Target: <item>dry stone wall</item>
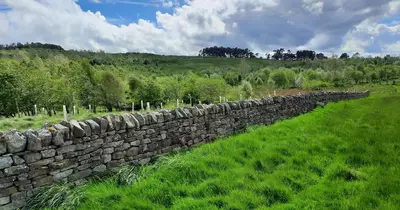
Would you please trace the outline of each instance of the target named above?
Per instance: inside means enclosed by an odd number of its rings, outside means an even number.
[[[368,96],[370,92],[315,92],[315,93],[286,96],[280,96],[211,105],[197,105],[196,107],[180,108],[171,111],[161,110],[157,112],[142,114],[137,113],[118,116],[111,115],[101,118],[96,118],[84,121],[77,121],[73,120],[53,125],[47,125],[41,130],[28,130],[22,133],[15,131],[0,132],[0,209],[14,209],[24,206],[26,199],[44,187],[57,182],[72,182],[78,184],[84,183],[88,177],[98,174],[124,163],[144,164],[159,155],[188,148],[211,141],[219,137],[227,136],[239,131],[244,130],[247,126],[257,124],[270,124],[278,120],[289,118],[308,112],[314,109],[317,103],[333,102],[342,100],[362,98]]]

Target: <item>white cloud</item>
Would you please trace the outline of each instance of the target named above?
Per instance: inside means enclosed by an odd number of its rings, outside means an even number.
[[[99,3],[118,4],[129,4],[145,6],[160,7],[164,7],[168,8],[181,6],[180,5],[180,1],[178,0],[152,0],[148,2],[146,2],[138,0],[88,0],[91,2],[99,4]]]
[[[166,8],[174,7],[178,7],[180,4],[179,0],[160,0],[161,3],[163,7],[168,7]]]
[[[358,25],[355,27],[354,32],[371,34],[372,35],[377,36],[381,34],[386,32],[394,34],[400,34],[400,23],[396,21],[392,21],[391,25],[386,24],[378,23],[375,21],[370,19],[366,19],[366,20],[362,22]]]
[[[343,45],[341,47],[341,51],[350,53],[354,53],[358,52],[361,53],[365,53],[365,48],[366,48],[375,42],[373,37],[369,37],[371,38],[364,40],[355,38],[351,38],[345,41]]]
[[[391,49],[387,46],[395,46],[395,41],[400,40],[400,23],[397,21],[392,21],[389,23],[378,23],[378,20],[375,18],[368,18],[356,26],[346,34],[343,38],[343,43],[340,48],[342,51],[355,52],[359,52],[370,53],[371,49],[370,48],[374,49],[372,53],[380,52],[384,54],[396,52],[393,50],[388,50]]]
[[[345,0],[284,0],[184,0],[185,4],[180,6],[180,0],[156,0],[152,1],[116,0],[110,1],[115,3],[140,4],[146,6],[165,7],[174,8],[172,13],[155,12],[156,22],[151,22],[141,19],[137,22],[119,26],[113,24],[115,20],[95,11],[83,11],[78,5],[76,0],[0,0],[9,10],[0,12],[0,43],[36,41],[59,44],[66,48],[101,50],[116,52],[134,51],[167,54],[196,54],[200,48],[212,45],[218,45],[246,47],[262,52],[267,52],[279,47],[297,49],[313,49],[319,51],[355,51],[366,52],[370,50],[376,50],[387,49],[377,44],[388,45],[400,39],[400,24],[395,22],[391,24],[380,23],[381,19],[392,17],[400,11],[400,4],[398,0],[386,2],[371,0],[359,0],[355,1]],[[90,0],[98,3],[101,0]],[[101,3],[111,3],[105,0]]]
[[[172,7],[173,6],[173,2],[171,1],[163,1],[162,3],[164,7]]]
[[[387,15],[394,15],[400,11],[400,2],[399,0],[395,0],[390,2],[389,2],[388,6],[389,8],[389,12],[388,10]]]
[[[311,13],[311,14],[318,15],[322,14],[324,5],[324,2],[320,1],[306,0],[304,0],[303,8],[307,11]]]
[[[233,23],[232,24],[232,28],[237,28],[238,26],[239,25],[235,22]]]
[[[319,49],[323,48],[324,45],[328,44],[331,38],[328,34],[321,33],[317,33],[313,38],[308,41],[306,45],[300,46],[298,48],[299,50],[314,49]]]
[[[0,42],[6,43],[13,42],[38,41],[59,44],[67,48],[81,49],[104,50],[114,52],[139,51],[144,52],[171,53],[176,54],[181,53],[186,54],[191,53],[194,49],[190,49],[190,45],[191,41],[181,40],[169,34],[164,30],[157,28],[153,23],[140,19],[137,23],[133,23],[128,25],[116,26],[107,22],[105,17],[99,12],[94,13],[90,11],[84,12],[72,1],[45,1],[39,2],[28,0],[23,0],[16,2],[11,0],[6,2],[13,10],[1,15],[5,15],[6,24],[2,24],[8,27],[8,33],[1,33],[0,38]],[[189,43],[188,47],[183,43]]]
[[[393,54],[400,54],[400,41],[397,41],[397,42],[389,44],[384,44],[382,47],[383,51]]]

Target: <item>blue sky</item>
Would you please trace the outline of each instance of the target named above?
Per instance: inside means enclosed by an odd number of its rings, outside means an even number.
[[[99,3],[95,3],[98,1],[88,0],[81,0],[76,3],[80,5],[83,10],[88,11],[86,10],[95,11],[100,11],[103,15],[107,17],[108,21],[116,25],[127,24],[134,22],[137,22],[139,18],[145,19],[154,22],[156,21],[155,16],[156,11],[171,13],[173,12],[173,7],[167,7],[163,6],[162,2],[154,0],[155,1],[147,0],[136,0],[138,1],[126,0],[117,1],[111,0],[108,1],[104,0],[102,1],[98,0]]]
[[[163,54],[195,55],[202,48],[215,45],[247,48],[259,53],[264,54],[280,47],[293,50],[310,49],[329,54],[350,53],[358,52],[367,55],[400,54],[400,0],[353,0],[349,1],[337,0],[0,0],[0,43],[23,42],[44,42],[58,44],[67,49],[102,50],[109,52],[143,52]]]

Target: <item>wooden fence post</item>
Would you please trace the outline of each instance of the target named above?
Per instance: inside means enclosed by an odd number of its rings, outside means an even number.
[[[66,105],[63,105],[63,109],[64,121],[68,121],[68,119]]]

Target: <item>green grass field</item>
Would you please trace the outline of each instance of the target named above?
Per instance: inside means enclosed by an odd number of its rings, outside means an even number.
[[[58,111],[56,115],[51,116],[51,117],[44,114],[43,115],[39,114],[38,116],[25,116],[10,118],[0,118],[0,130],[11,130],[15,129],[21,132],[28,129],[38,129],[42,127],[44,123],[58,123],[63,121],[63,116],[62,111]],[[366,85],[358,85],[349,89],[354,90],[360,91],[369,90],[373,93],[384,94],[394,94],[400,93],[400,86],[392,85],[373,85],[370,84]],[[81,108],[81,113],[76,115],[70,114],[68,115],[68,119],[80,120],[84,120],[89,119],[95,117],[100,117],[104,116],[108,114],[120,114],[124,112],[115,111],[111,113],[107,112],[89,113],[88,110]],[[269,95],[269,94],[273,94],[273,90],[267,88],[263,86],[254,89],[254,98],[262,98]],[[293,89],[286,89],[282,90],[277,90],[277,95],[298,94],[299,91],[308,92],[307,90]],[[163,108],[171,110],[176,108],[176,104],[172,102],[168,104],[164,104]],[[350,88],[343,88],[341,89],[331,89],[338,91],[347,90]],[[180,104],[180,106],[191,106],[188,104]],[[147,111],[136,110],[143,113]],[[153,109],[154,112],[158,109]]]
[[[293,119],[280,122],[268,127],[253,127],[246,133],[217,141],[183,153],[178,153],[162,159],[152,165],[141,168],[133,184],[126,186],[117,185],[113,177],[101,182],[95,181],[79,189],[80,200],[68,198],[68,203],[76,204],[78,209],[237,209],[382,209],[400,209],[400,95],[374,95],[364,99],[329,104],[324,108],[319,108],[312,112]]]

